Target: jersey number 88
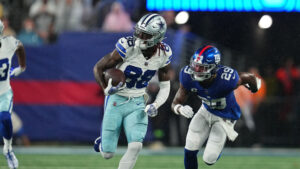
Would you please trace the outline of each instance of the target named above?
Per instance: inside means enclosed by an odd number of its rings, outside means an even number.
[[[148,83],[155,74],[157,72],[154,70],[146,70],[144,73],[143,70],[141,68],[130,65],[129,66],[128,65],[124,71],[124,73],[126,77],[126,84],[127,88],[130,88],[135,87],[138,89],[146,87],[148,84]]]

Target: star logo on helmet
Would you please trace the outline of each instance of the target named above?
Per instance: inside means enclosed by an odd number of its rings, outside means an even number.
[[[160,28],[160,30],[164,28],[164,24],[161,20],[159,24],[158,22],[158,24]]]

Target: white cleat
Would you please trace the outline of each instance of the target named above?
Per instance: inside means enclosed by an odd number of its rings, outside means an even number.
[[[7,153],[4,153],[4,155],[7,161],[8,165],[8,166],[10,169],[14,169],[18,168],[18,166],[19,164],[17,159],[15,155],[12,151],[8,151]]]

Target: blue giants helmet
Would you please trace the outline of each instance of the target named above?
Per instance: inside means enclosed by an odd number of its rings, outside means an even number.
[[[215,74],[218,66],[217,66],[220,62],[221,58],[221,55],[219,51],[216,47],[208,45],[206,45],[197,50],[191,58],[190,63],[190,67],[193,73],[192,78],[195,80],[199,81],[203,81],[212,77],[213,74]]]

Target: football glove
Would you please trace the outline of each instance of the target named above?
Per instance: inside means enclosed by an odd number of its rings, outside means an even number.
[[[187,118],[192,118],[194,114],[193,109],[188,105],[184,105],[184,106],[179,104],[175,106],[174,109],[176,114],[179,114]]]
[[[23,71],[24,73],[25,69],[20,67],[20,66],[13,68],[12,66],[9,73],[10,75],[10,77],[14,77],[20,75]]]
[[[147,105],[144,111],[149,115],[147,116],[153,117],[157,116],[158,112],[157,107],[155,103]]]
[[[112,83],[112,78],[110,78],[108,82],[107,86],[104,91],[104,94],[108,96],[109,95],[115,94],[117,92],[123,89],[124,89],[125,86],[123,86],[123,82],[118,82],[120,83],[116,86],[113,86]]]

